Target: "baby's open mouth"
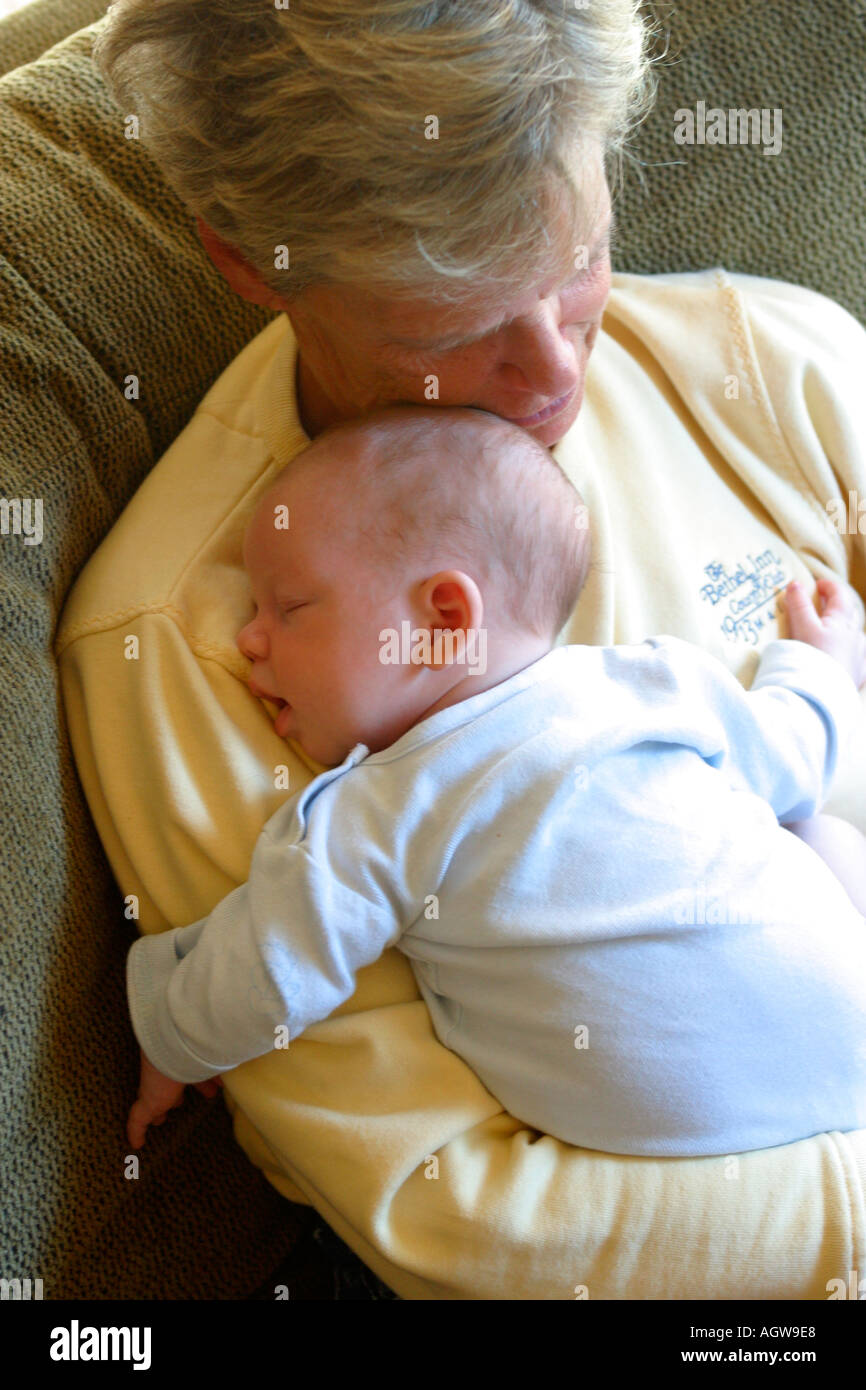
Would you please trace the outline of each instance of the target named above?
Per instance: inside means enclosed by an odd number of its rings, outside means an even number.
[[[278,705],[278,712],[274,724],[274,731],[281,737],[285,737],[287,733],[288,725],[292,711],[292,707],[286,701],[279,697],[274,697],[274,703]]]
[[[282,697],[263,690],[253,681],[249,681],[250,693],[259,698],[277,707],[277,715],[274,721],[274,727],[279,736],[284,737],[292,707]]]

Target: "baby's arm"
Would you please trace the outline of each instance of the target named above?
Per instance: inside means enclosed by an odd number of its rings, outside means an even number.
[[[845,665],[859,689],[866,683],[866,635],[860,629],[860,613],[853,595],[847,588],[830,579],[821,579],[817,586],[823,609],[820,617],[802,588],[793,582],[789,585],[784,598],[789,637],[818,647]],[[858,910],[866,917],[866,838],[853,825],[834,816],[818,814],[809,818],[785,823],[785,827],[809,845],[825,862],[845,888]]]
[[[295,799],[279,810],[259,835],[250,868],[250,879],[221,901],[206,919],[186,927],[141,938],[132,945],[127,962],[127,988],[132,1023],[143,1054],[140,1095],[130,1114],[128,1134],[137,1147],[150,1123],[160,1123],[182,1100],[184,1079],[204,1090],[221,1073],[290,1042],[314,1022],[327,1017],[354,992],[356,971],[372,962],[402,934],[396,905],[357,842],[357,818],[338,816],[335,809],[339,788],[332,783],[301,795],[314,804],[300,821]]]
[[[848,601],[825,583],[830,623],[798,610],[795,632],[809,634],[809,643],[794,637],[770,641],[763,651],[750,688],[746,689],[721,661],[695,645],[669,635],[645,639],[648,645],[661,648],[659,668],[647,672],[646,699],[669,706],[668,718],[680,742],[692,740],[707,761],[726,773],[734,789],[747,789],[769,803],[780,823],[810,818],[820,811],[830,795],[840,758],[844,757],[851,736],[863,719],[863,706],[854,677],[860,674],[863,651],[862,617],[839,619],[838,612]],[[852,614],[859,601],[851,592]],[[797,603],[797,590],[793,590],[792,607]]]

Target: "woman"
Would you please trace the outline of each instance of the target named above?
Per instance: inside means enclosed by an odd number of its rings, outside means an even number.
[[[748,683],[760,646],[778,634],[774,595],[793,577],[812,587],[821,573],[864,582],[866,539],[831,524],[829,507],[866,483],[856,392],[842,372],[865,353],[862,330],[839,308],[806,291],[722,273],[610,280],[610,187],[627,134],[652,97],[645,33],[631,0],[575,8],[556,0],[308,0],[283,11],[255,0],[118,0],[95,52],[124,113],[137,113],[143,140],[195,217],[208,254],[238,293],[282,312],[226,371],[87,568],[70,599],[58,643],[73,742],[96,821],[124,892],[139,896],[144,930],[191,923],[243,878],[261,824],[311,770],[280,742],[247,690],[233,638],[250,613],[238,556],[243,524],[269,476],[327,424],[390,400],[476,405],[516,420],[551,448],[587,501],[596,566],[563,640],[607,645],[664,631],[703,644]],[[571,1149],[504,1115],[463,1062],[438,1044],[405,965],[391,952],[359,977],[355,996],[290,1049],[235,1070],[224,1083],[240,1143],[287,1197],[309,1201],[387,1283],[408,1298],[825,1298],[827,1281],[857,1266],[853,1211],[866,1181],[866,1134],[817,1136],[796,1146],[715,1160],[638,1160]],[[865,830],[866,729],[834,794],[833,808]],[[141,662],[118,660],[118,625],[140,645]]]

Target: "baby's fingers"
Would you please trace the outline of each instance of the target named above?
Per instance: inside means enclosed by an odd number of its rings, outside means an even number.
[[[150,1119],[146,1108],[140,1101],[136,1101],[130,1109],[127,1127],[127,1138],[132,1149],[136,1150],[144,1146],[146,1133]]]
[[[220,1077],[215,1077],[199,1083],[195,1083],[195,1089],[199,1091],[205,1098],[210,1099],[217,1095],[219,1090],[222,1086],[222,1082]]]
[[[818,616],[811,599],[799,583],[791,580],[784,593],[784,602],[790,637],[796,640],[809,640],[822,632],[822,621]]]
[[[144,1145],[146,1133],[149,1126],[159,1126],[165,1123],[171,1110],[183,1104],[182,1096],[166,1107],[153,1104],[142,1098],[136,1100],[130,1110],[127,1129],[127,1135],[132,1147],[136,1149]]]
[[[854,593],[848,586],[839,582],[831,577],[818,579],[816,588],[822,604],[822,618],[838,617],[850,623],[854,622],[860,627],[860,614]]]

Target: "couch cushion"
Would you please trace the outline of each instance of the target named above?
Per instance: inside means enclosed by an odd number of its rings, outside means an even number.
[[[234,296],[206,259],[189,218],[139,145],[131,147],[89,56],[93,32],[86,29],[0,80],[0,496],[42,502],[43,538],[37,545],[6,534],[0,583],[4,764],[0,858],[5,1108],[0,1166],[4,1175],[4,1277],[43,1277],[45,1298],[164,1297],[235,1298],[254,1290],[294,1243],[298,1211],[276,1194],[235,1145],[225,1109],[194,1096],[177,1118],[171,1141],[144,1154],[139,1181],[124,1178],[125,1115],[137,1081],[137,1054],[125,1007],[123,964],[135,927],[128,922],[79,788],[63,723],[50,642],[68,585],[143,478],[187,420],[210,383],[271,315]],[[124,385],[134,375],[139,397],[128,400]]]
[[[784,0],[677,0],[677,4],[650,5],[670,37],[657,104],[639,131],[618,212],[619,238],[613,261],[617,268],[636,273],[695,270],[712,265],[807,286],[835,299],[866,324],[866,259],[863,255],[863,190],[866,185],[866,149],[862,137],[866,113],[866,25],[854,6],[826,0],[800,5]],[[681,145],[674,142],[675,112],[695,108],[700,100],[709,108],[781,110],[782,153],[765,156],[758,145]]]
[[[103,16],[107,7],[101,0],[33,0],[0,20],[0,74],[11,71],[16,67],[30,63],[68,36],[97,21]]]
[[[122,1185],[123,1119],[135,1076],[135,1054],[125,1010],[121,965],[134,932],[119,911],[118,896],[83,802],[59,716],[59,697],[49,646],[58,610],[71,580],[221,371],[272,316],[231,294],[196,242],[192,219],[174,198],[143,148],[124,139],[120,118],[88,56],[97,25],[45,52],[46,45],[104,8],[76,0],[41,0],[0,27],[0,256],[0,496],[43,499],[45,534],[38,547],[5,538],[0,613],[4,635],[2,684],[7,751],[0,872],[8,1082],[4,1151],[6,1246],[21,1264],[4,1274],[44,1276],[47,1297],[152,1296],[234,1297],[257,1284],[292,1238],[284,1207],[231,1142],[221,1110],[192,1098],[153,1147],[136,1189]],[[647,165],[645,194],[631,171],[619,208],[618,269],[650,273],[715,265],[800,282],[832,295],[866,322],[866,274],[857,240],[866,151],[862,145],[864,39],[855,33],[850,8],[822,0],[799,11],[778,0],[757,7],[740,0],[682,0],[657,8],[673,39],[657,107],[638,135],[635,155]],[[673,112],[700,99],[723,106],[783,106],[787,139],[781,157],[765,157],[755,148],[681,147],[672,142]],[[214,1224],[198,1216],[200,1192],[216,1190],[233,1221]],[[131,374],[140,382],[138,399],[127,399],[123,386]]]

